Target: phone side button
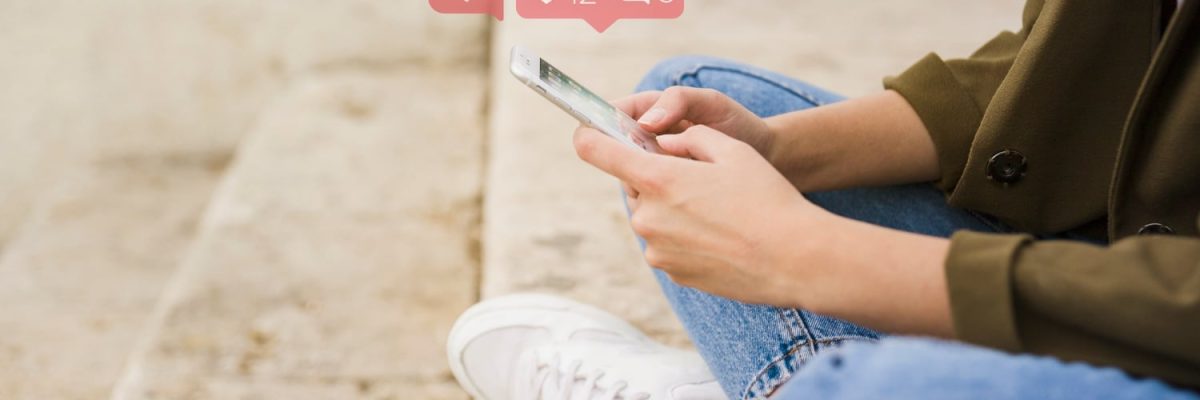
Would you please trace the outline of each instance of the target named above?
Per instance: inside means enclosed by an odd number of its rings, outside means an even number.
[[[535,86],[535,89],[540,92],[544,94],[546,93],[546,89],[540,86]]]

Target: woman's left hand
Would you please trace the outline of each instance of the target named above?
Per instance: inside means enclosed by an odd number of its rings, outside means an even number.
[[[808,258],[818,258],[822,250],[821,235],[795,236],[798,230],[828,233],[841,219],[812,204],[781,174],[751,146],[703,125],[696,125],[681,133],[658,136],[659,144],[669,155],[652,154],[624,146],[594,129],[580,127],[575,133],[575,149],[582,159],[619,179],[634,190],[636,197],[628,198],[633,230],[646,241],[645,258],[649,264],[664,271],[679,284],[745,302],[800,307],[796,294],[806,287],[804,277],[820,276],[807,268],[801,272],[796,266],[800,264],[815,267],[827,265]],[[808,262],[797,263],[796,254],[804,255]]]

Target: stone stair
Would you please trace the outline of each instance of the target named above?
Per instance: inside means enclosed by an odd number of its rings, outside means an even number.
[[[750,61],[852,95],[877,90],[880,76],[898,71],[929,50],[963,55],[999,29],[1015,27],[1021,1],[895,3],[877,0],[863,2],[691,0],[682,19],[670,22],[622,21],[600,36],[581,21],[535,21],[518,19],[512,3],[502,24],[477,16],[436,16],[423,1],[345,0],[184,1],[116,0],[95,4],[50,0],[0,1],[0,52],[23,55],[0,65],[0,166],[0,303],[0,399],[462,399],[441,353],[445,334],[458,312],[480,298],[525,291],[555,292],[619,313],[664,342],[688,345],[637,252],[611,179],[576,161],[569,142],[574,122],[509,77],[507,51],[516,42],[535,49],[605,97],[623,96],[656,61],[673,55],[699,53]]]
[[[119,0],[93,4],[50,0],[0,2],[0,51],[19,56],[0,64],[6,89],[0,92],[0,240],[0,297],[8,310],[0,315],[0,399],[99,399],[113,397],[115,382],[141,382],[128,377],[146,362],[130,354],[154,355],[152,333],[166,331],[163,322],[175,306],[169,300],[193,286],[180,277],[193,266],[207,229],[198,223],[210,204],[231,204],[213,189],[234,179],[226,165],[254,141],[265,119],[286,120],[290,111],[270,108],[283,103],[303,105],[302,113],[330,110],[363,128],[358,136],[427,134],[437,125],[420,123],[428,116],[393,111],[408,106],[394,102],[384,110],[378,90],[423,92],[429,106],[453,107],[462,112],[440,126],[470,126],[454,146],[442,146],[416,156],[458,153],[467,178],[455,187],[466,188],[467,219],[477,219],[478,188],[487,28],[485,17],[434,19],[423,2],[363,1],[244,1],[170,2]],[[387,195],[406,212],[423,215],[431,233],[454,228],[460,211],[401,202],[420,198],[435,181],[427,180],[420,186],[395,185]],[[443,304],[440,320],[418,323],[443,326],[474,297],[474,279],[467,288],[447,293],[444,303],[416,295],[410,309]],[[393,257],[401,272],[429,260],[431,273],[457,266],[446,256],[410,245],[411,258]],[[476,259],[476,220],[442,246],[432,246],[472,261]],[[374,165],[384,171],[405,167],[385,183],[391,185],[423,175],[438,176],[436,170],[392,163]],[[447,81],[466,79],[448,97],[432,91]],[[417,83],[421,70],[447,70],[442,79]],[[273,208],[272,201],[302,206],[300,196],[249,202]],[[370,338],[369,343],[414,342],[400,336]],[[394,380],[446,382],[447,377],[405,377]],[[186,387],[165,379],[145,388]],[[295,163],[319,168],[333,161],[327,159]],[[180,373],[200,382],[211,378],[196,371]],[[457,265],[473,277],[475,261]],[[213,329],[212,334],[231,339],[235,333]],[[313,104],[313,96],[326,96],[330,104]],[[340,214],[347,221],[376,216]],[[380,245],[379,255],[402,251]],[[259,182],[288,176],[257,175]],[[347,331],[369,334],[347,322]],[[124,385],[134,395],[141,386]]]
[[[401,398],[408,393],[424,393],[426,398],[455,398],[458,391],[444,369],[429,366],[444,363],[444,338],[455,315],[476,300],[478,244],[473,230],[478,226],[483,123],[481,116],[483,74],[476,70],[453,68],[419,75],[413,71],[322,77],[287,93],[260,118],[210,206],[189,257],[168,288],[153,327],[135,354],[115,392],[115,399],[243,398],[262,393],[288,399]],[[423,126],[405,126],[414,120],[423,120]]]
[[[43,197],[0,262],[0,302],[6,306],[0,315],[0,398],[8,399],[90,399],[106,397],[160,293],[191,242],[197,215],[202,211],[228,157],[218,154],[176,154],[159,157],[129,157],[104,159],[63,179],[59,186]]]

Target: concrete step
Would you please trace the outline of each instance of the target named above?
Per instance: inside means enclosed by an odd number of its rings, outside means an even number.
[[[0,303],[6,306],[0,317],[0,399],[96,399],[106,397],[171,272],[175,270],[193,236],[195,224],[230,155],[219,153],[180,153],[149,157],[124,157],[101,160],[90,167],[69,175],[43,199],[0,262]]]
[[[0,399],[92,399],[108,397],[164,286],[194,238],[196,224],[228,160],[268,103],[308,77],[380,72],[393,75],[398,69],[461,67],[481,71],[487,34],[485,17],[435,18],[424,2],[376,0],[159,1],[123,0],[89,3],[59,0],[17,0],[0,2],[0,52],[14,56],[0,65],[0,161],[0,248],[0,297],[7,309],[0,321]],[[472,104],[471,118],[478,118],[479,101]]]
[[[898,2],[879,0],[848,2],[813,0],[688,0],[684,16],[674,21],[622,20],[601,35],[579,20],[558,21],[510,19],[494,26],[492,78],[493,107],[485,214],[483,296],[525,291],[551,292],[579,299],[620,314],[663,341],[680,344],[687,342],[640,257],[619,199],[617,182],[577,160],[569,138],[577,123],[513,79],[507,71],[509,46],[520,43],[534,50],[601,95],[611,99],[628,94],[650,66],[672,55],[703,54],[734,59],[776,70],[850,96],[879,90],[882,76],[897,73],[929,51],[936,50],[948,55],[966,55],[1000,30],[1019,28],[1021,0]],[[516,15],[510,3],[508,15]]]
[[[232,152],[264,104],[296,78],[315,72],[350,69],[384,69],[400,65],[423,65],[434,68],[474,61],[485,47],[484,17],[436,18],[425,2],[378,0],[321,1],[317,0],[197,1],[113,0],[95,3],[64,0],[11,0],[0,2],[0,54],[10,55],[0,66],[0,161],[0,250],[30,214],[41,195],[99,150],[125,153],[131,148],[158,151]]]
[[[262,114],[207,213],[198,241],[168,289],[148,333],[114,393],[116,399],[286,398],[291,399],[390,398],[450,399],[463,397],[445,365],[444,338],[456,315],[476,300],[478,255],[477,237],[483,146],[484,71],[480,63],[436,70],[420,68],[319,75],[299,85]]]
[[[55,187],[58,179],[78,166],[83,151],[82,140],[85,132],[94,122],[89,109],[88,98],[94,84],[88,61],[89,34],[94,23],[78,18],[64,18],[72,9],[87,13],[93,8],[85,4],[71,5],[64,1],[8,1],[0,3],[0,54],[12,55],[0,65],[0,78],[4,88],[0,94],[0,192],[0,252],[9,247],[31,214],[38,197]]]

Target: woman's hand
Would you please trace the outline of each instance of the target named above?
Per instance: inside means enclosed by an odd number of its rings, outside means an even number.
[[[697,125],[705,125],[749,145],[760,154],[768,158],[773,144],[773,133],[763,120],[740,104],[717,90],[675,86],[662,91],[648,91],[639,93],[614,101],[613,105],[638,121],[641,128],[661,138],[671,134],[677,134]],[[623,186],[626,193],[632,197],[637,197],[637,190],[627,184]]]
[[[950,243],[945,239],[897,231],[836,216],[808,202],[799,192],[924,181],[936,178],[938,169],[934,146],[920,119],[903,97],[891,91],[763,120],[719,92],[705,89],[673,88],[663,92],[641,93],[613,103],[640,121],[643,129],[658,134],[658,142],[667,154],[652,154],[626,147],[592,129],[580,127],[575,136],[576,149],[582,159],[623,181],[628,196],[634,230],[647,241],[645,259],[680,284],[739,301],[805,309],[854,322],[883,331],[953,337],[943,265]]]
[[[646,241],[645,259],[650,265],[662,269],[677,283],[741,302],[803,308],[888,332],[924,334],[953,338],[943,263],[949,247],[948,240],[892,230],[836,216],[811,203],[750,145],[703,125],[695,125],[678,134],[660,136],[659,144],[669,155],[652,154],[625,146],[593,129],[581,127],[575,133],[575,148],[581,158],[623,182],[634,193],[629,200],[633,230]]]
[[[651,91],[638,93],[614,102],[614,105],[634,118],[645,131],[658,135],[679,133],[697,125],[704,125],[748,144],[765,157],[771,150],[774,136],[765,121],[734,100],[717,90],[675,86],[662,91]]]
[[[706,126],[695,125],[678,134],[659,136],[660,147],[675,157],[647,153],[624,146],[593,129],[582,127],[575,132],[575,149],[584,160],[620,179],[638,193],[630,199],[632,227],[646,242],[645,258],[650,265],[661,269],[680,284],[746,302],[798,306],[795,296],[803,284],[785,257],[800,248],[820,248],[819,236],[801,239],[783,232],[801,226],[814,231],[832,230],[841,219],[811,204],[751,146]],[[813,266],[829,264],[814,262]]]

